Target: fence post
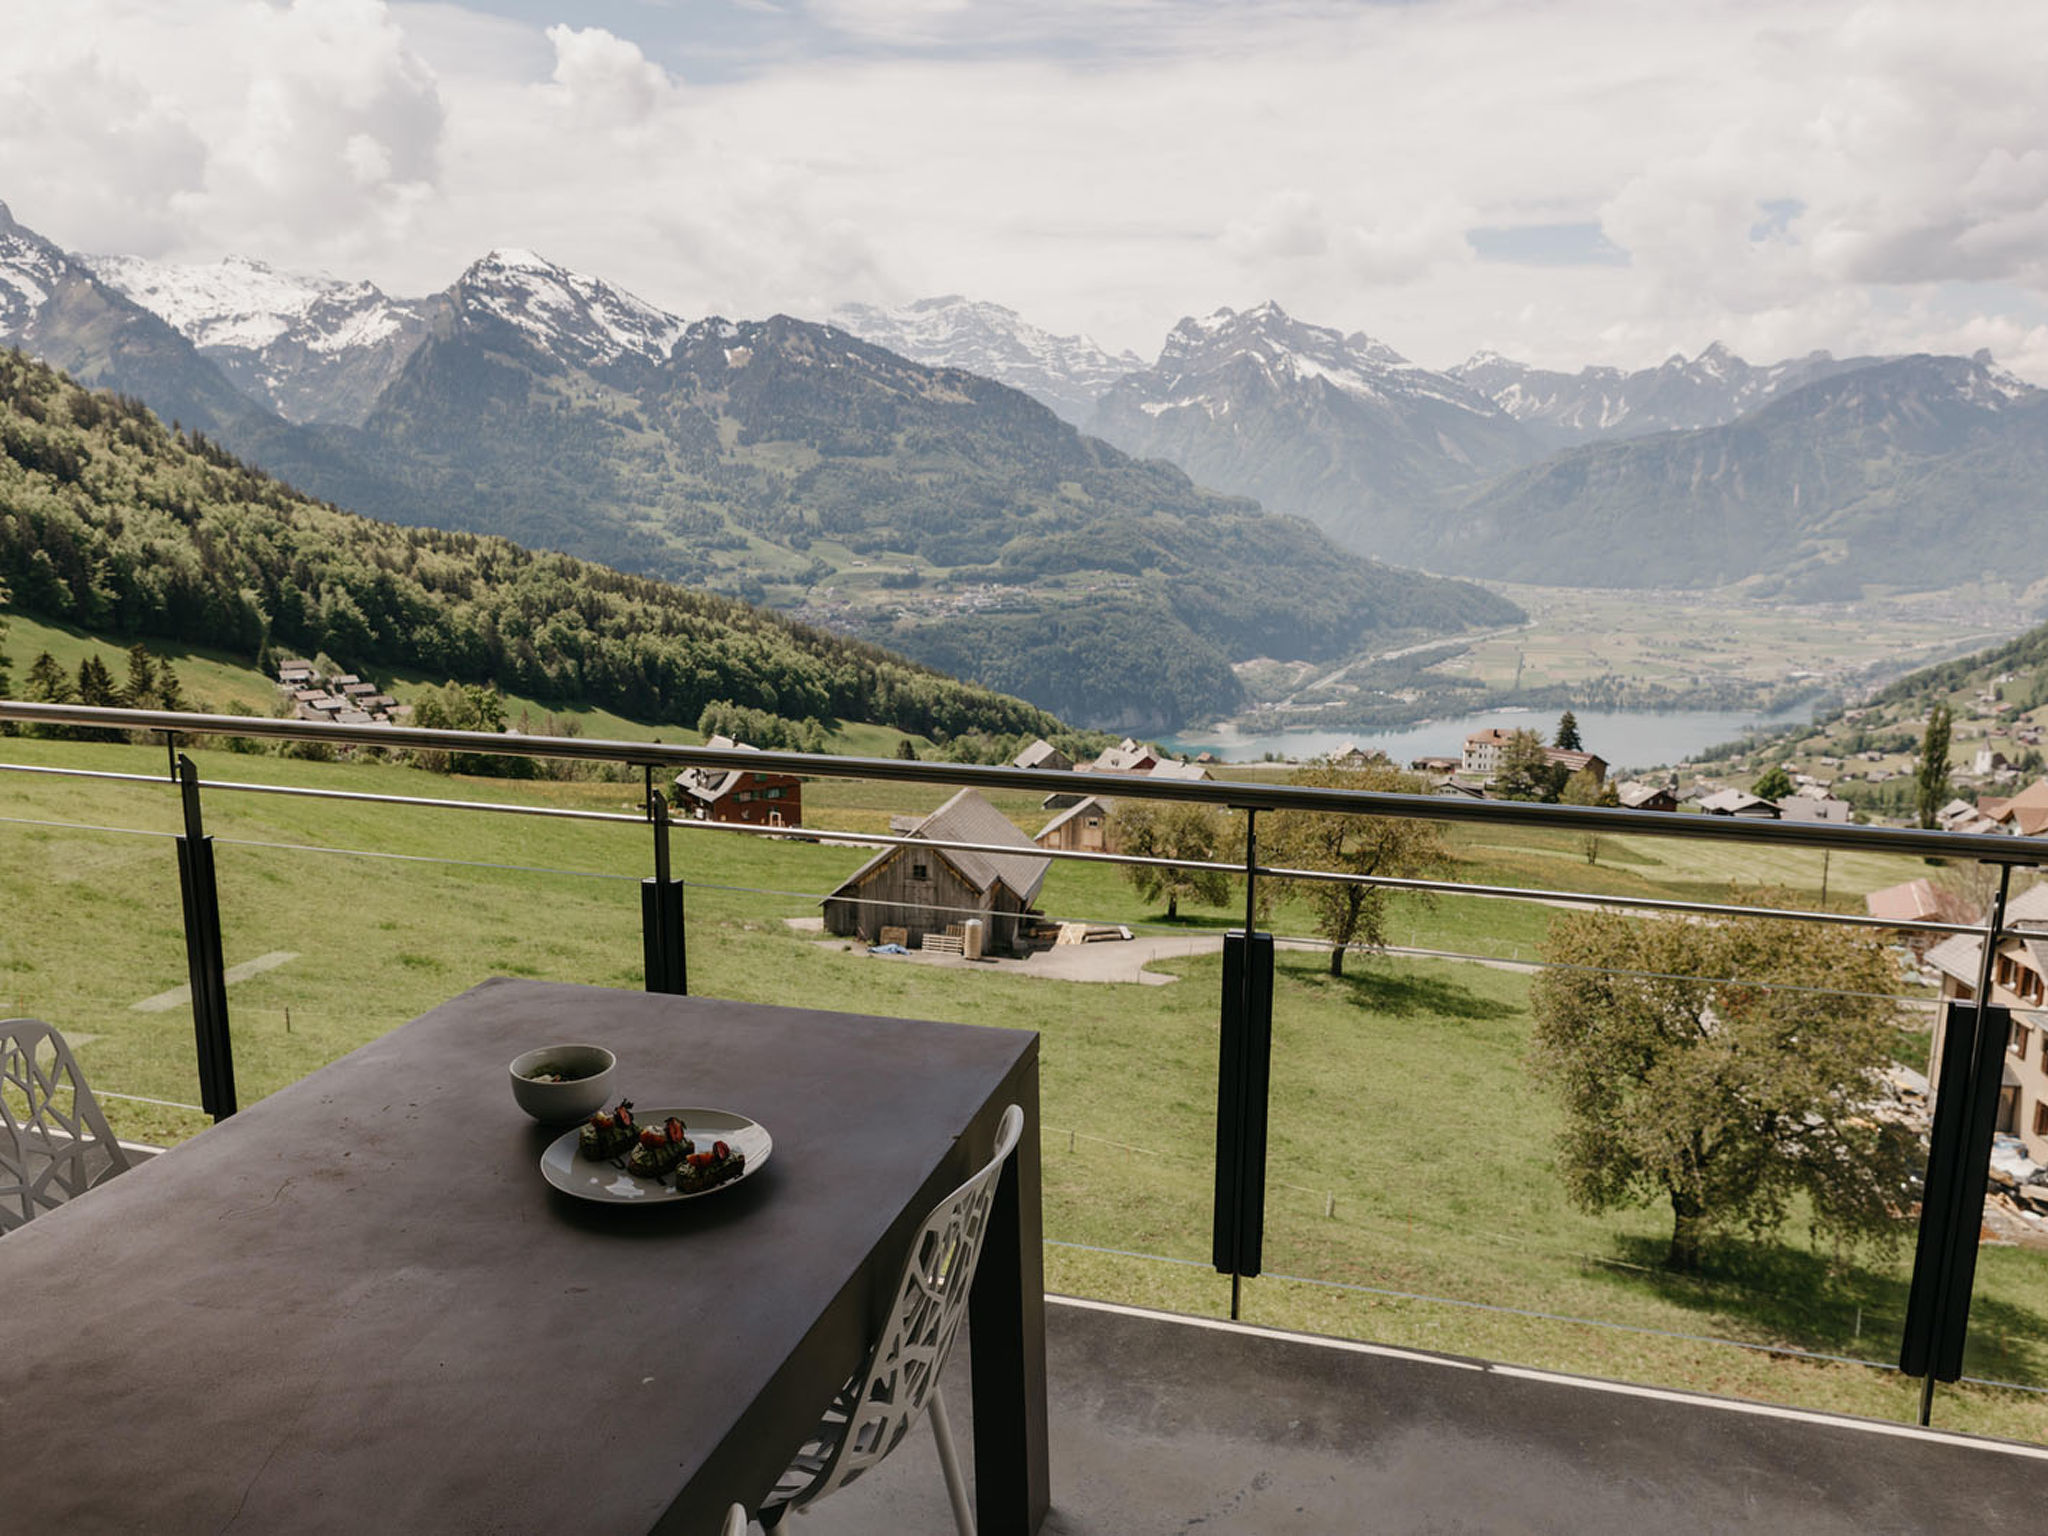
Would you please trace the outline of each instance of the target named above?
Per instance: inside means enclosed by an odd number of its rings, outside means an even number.
[[[237,1108],[213,846],[203,827],[196,767],[186,755],[176,753],[175,764],[181,794],[185,831],[176,841],[202,1109],[217,1122],[235,1113]]]
[[[2004,925],[2011,868],[2001,864],[1998,888],[1986,926],[1975,999],[1950,1001],[1940,1024],[1942,1047],[1926,1171],[1923,1181],[1920,1223],[1899,1364],[1903,1374],[1923,1377],[1919,1423],[1929,1425],[1935,1383],[1959,1379],[1974,1277],[1991,1148],[2010,1026],[2009,1010],[1989,1004],[1995,950]]]
[[[1217,1143],[1212,1252],[1215,1270],[1231,1275],[1231,1317],[1240,1317],[1241,1278],[1261,1273],[1264,1189],[1270,1070],[1274,950],[1272,935],[1256,931],[1256,811],[1247,810],[1246,851],[1246,926],[1225,936],[1218,1077]]]
[[[654,834],[655,876],[642,882],[643,948],[647,991],[682,995],[688,994],[682,881],[670,878],[670,822],[666,798],[649,784],[647,807]]]

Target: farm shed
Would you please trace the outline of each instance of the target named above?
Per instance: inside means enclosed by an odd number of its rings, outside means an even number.
[[[908,947],[919,948],[925,933],[941,933],[974,917],[984,921],[988,952],[1016,952],[1022,916],[1030,911],[1051,863],[1017,827],[972,789],[963,789],[909,832],[909,838],[1013,846],[1017,854],[919,847],[914,841],[887,848],[857,870],[823,902],[825,928],[831,933],[877,941],[883,928],[904,928]]]

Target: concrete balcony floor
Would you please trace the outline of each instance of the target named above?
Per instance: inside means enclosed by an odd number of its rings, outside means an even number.
[[[1047,1316],[1053,1503],[1046,1536],[1146,1536],[1150,1533],[1574,1533],[1798,1532],[1802,1536],[1969,1531],[1973,1536],[2039,1530],[2048,1519],[2048,1449],[1396,1350],[1389,1350],[1054,1298]],[[798,1536],[900,1536],[953,1531],[929,1426],[919,1426],[889,1462],[786,1526]],[[948,1403],[965,1450],[972,1406],[963,1349],[947,1367]]]

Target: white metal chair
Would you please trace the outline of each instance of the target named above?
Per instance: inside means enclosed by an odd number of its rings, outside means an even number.
[[[0,1235],[127,1169],[131,1162],[105,1120],[63,1036],[48,1024],[33,1019],[0,1020]]]
[[[1021,1136],[1024,1115],[1014,1103],[1001,1116],[991,1161],[936,1206],[913,1241],[884,1333],[874,1343],[862,1368],[835,1397],[815,1434],[800,1450],[758,1513],[764,1527],[772,1529],[789,1510],[804,1508],[872,1468],[896,1448],[928,1407],[959,1536],[974,1536],[975,1526],[939,1381],[965,1309],[983,1243],[998,1176]]]

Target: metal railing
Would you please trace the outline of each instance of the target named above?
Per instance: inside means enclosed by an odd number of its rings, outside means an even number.
[[[1087,863],[1217,871],[1245,881],[1245,924],[1224,939],[1212,1252],[1215,1270],[1231,1278],[1234,1316],[1240,1279],[1260,1274],[1274,974],[1272,936],[1258,932],[1258,881],[1330,881],[1494,901],[1529,901],[1700,917],[1758,917],[1925,935],[1969,935],[1983,941],[1976,999],[1989,999],[1993,954],[2006,927],[2006,899],[2012,869],[2048,863],[2048,839],[1371,792],[1236,780],[1192,780],[820,754],[87,707],[0,700],[0,721],[152,735],[167,747],[166,776],[0,762],[0,771],[177,787],[184,831],[176,837],[202,1105],[216,1119],[235,1112],[235,1091],[215,876],[202,807],[207,794],[251,794],[646,826],[652,831],[652,873],[642,880],[642,941],[648,990],[687,991],[683,884],[672,868],[672,834],[821,839],[883,848],[908,845],[1014,856],[1017,846],[809,827],[799,829],[672,819],[665,782],[683,768],[707,768],[918,785],[1071,794],[1078,790],[1129,799],[1213,806],[1244,814],[1244,856],[1210,861],[1040,848],[1032,856]],[[1309,812],[1743,845],[1976,861],[1996,868],[1998,894],[1984,923],[1881,919],[1857,913],[1415,878],[1373,877],[1260,862],[1259,816],[1283,812]],[[182,747],[218,736],[337,748],[373,748],[542,758],[629,768],[643,776],[643,803],[639,814],[202,778]],[[1981,1171],[1990,1136],[1985,1107],[2004,1057],[2004,1010],[1986,1007],[1952,1012],[1948,1028],[1957,1124],[1936,1124],[1927,1199],[1947,1202],[1939,1220],[1924,1216],[1919,1233],[1926,1283],[1917,1276],[1903,1359],[1924,1381],[1955,1380],[1972,1282],[1962,1252],[1974,1260],[1975,1223],[1967,1204],[1983,1199]]]

